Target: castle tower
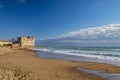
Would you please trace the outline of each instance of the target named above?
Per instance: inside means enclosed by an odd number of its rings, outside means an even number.
[[[17,37],[17,43],[19,43],[21,48],[33,48],[35,45],[35,41],[34,37],[29,36],[27,37]]]

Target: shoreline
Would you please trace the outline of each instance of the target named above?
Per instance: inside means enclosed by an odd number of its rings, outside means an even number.
[[[0,47],[0,51],[7,51],[9,52],[5,52],[5,54],[0,56],[0,71],[7,72],[3,74],[5,75],[3,76],[0,75],[0,80],[3,77],[6,77],[6,80],[7,80],[8,76],[7,75],[11,76],[11,78],[10,80],[14,79],[16,80],[20,79],[21,80],[58,80],[84,80],[88,79],[89,80],[104,80],[104,79],[98,76],[93,74],[89,74],[82,71],[77,70],[76,68],[83,68],[93,70],[97,70],[109,73],[120,73],[120,67],[109,64],[102,63],[90,62],[77,61],[63,60],[48,59],[44,58],[37,58],[36,56],[36,52],[33,50],[24,49],[18,50],[11,50],[9,51],[7,49],[1,50],[1,48]],[[17,75],[17,76],[14,75],[18,74]]]
[[[110,49],[110,48],[107,50],[108,49],[104,50],[97,50],[99,51],[92,49],[94,50],[87,50],[87,48],[83,50],[82,49],[80,50],[68,49],[64,49],[60,48],[62,49],[57,48],[59,49],[52,48],[54,49],[46,48],[35,48],[34,50],[38,51],[37,52],[37,57],[38,57],[42,58],[40,57],[47,58],[56,59],[69,60],[78,61],[93,62],[105,63],[115,65],[120,67],[120,63],[119,65],[120,60],[119,56],[120,56],[119,52],[114,49]]]

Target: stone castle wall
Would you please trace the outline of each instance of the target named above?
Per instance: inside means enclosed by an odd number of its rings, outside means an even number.
[[[19,43],[21,48],[28,48],[36,46],[35,45],[35,41],[34,37],[33,37],[27,36],[29,37],[18,37],[17,40],[18,38],[17,43]]]

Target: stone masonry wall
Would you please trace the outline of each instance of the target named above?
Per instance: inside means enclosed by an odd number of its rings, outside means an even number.
[[[30,36],[26,37],[18,37],[18,43],[20,43],[20,47],[25,48],[34,47],[35,45],[34,46],[35,41],[33,37],[28,37]]]

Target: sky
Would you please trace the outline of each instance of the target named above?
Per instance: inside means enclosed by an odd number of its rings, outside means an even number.
[[[52,38],[35,41],[37,42],[36,45],[37,46],[41,46],[39,45],[46,46],[74,46],[89,47],[93,46],[95,47],[97,46],[101,47],[105,46],[103,47],[120,47],[120,24],[111,24],[107,25],[101,26],[89,28],[85,28],[74,31],[72,31],[68,33],[62,35],[55,38]]]
[[[106,25],[111,24],[119,24],[120,22],[120,0],[0,0],[0,39],[9,39],[14,38],[18,36],[29,36],[27,35],[35,36],[36,39],[38,39],[52,38],[68,33],[72,31],[78,30],[84,28],[92,28],[98,26]]]

